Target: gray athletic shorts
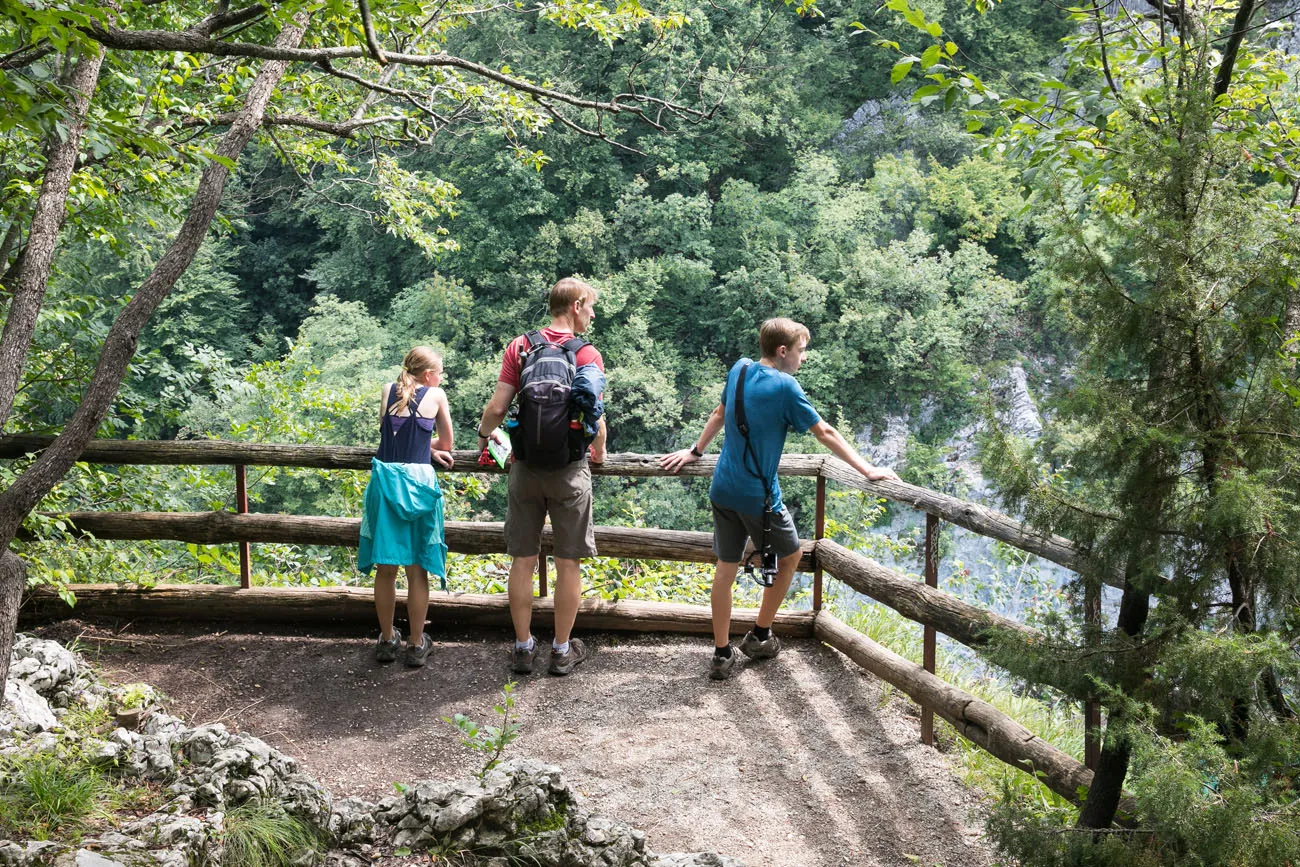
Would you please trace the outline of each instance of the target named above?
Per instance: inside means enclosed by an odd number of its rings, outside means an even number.
[[[762,515],[750,515],[720,506],[711,502],[714,528],[713,539],[713,550],[719,561],[726,563],[740,562],[744,555],[747,538],[753,538],[757,547],[762,531]],[[783,508],[780,512],[772,514],[768,531],[769,544],[779,558],[784,558],[800,550],[800,541],[789,509]]]

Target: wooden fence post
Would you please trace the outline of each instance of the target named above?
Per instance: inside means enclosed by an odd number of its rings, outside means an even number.
[[[938,565],[938,542],[939,520],[935,515],[927,513],[926,518],[924,561],[924,577],[926,585],[932,588],[937,588]],[[923,667],[925,671],[934,674],[936,669],[936,630],[927,624],[923,629]],[[923,745],[932,746],[934,742],[934,712],[929,706],[923,706],[921,712],[921,738]]]
[[[539,585],[539,596],[544,598],[548,595],[547,578],[547,556],[544,551],[539,551],[538,569]]]
[[[824,536],[825,524],[826,479],[820,473],[817,478],[816,489],[815,528],[815,540],[821,540]],[[812,609],[816,612],[822,610],[823,580],[823,572],[820,562],[816,557],[814,547],[813,594]]]
[[[235,465],[236,493],[236,510],[238,514],[248,514],[248,505],[246,471],[246,465]],[[251,547],[249,542],[240,542],[239,546],[240,558],[240,588],[247,589],[251,587]]]

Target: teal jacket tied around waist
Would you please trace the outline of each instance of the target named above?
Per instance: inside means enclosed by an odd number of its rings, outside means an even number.
[[[442,500],[442,494],[433,468],[430,464],[386,463],[374,458],[372,462],[371,476],[366,489],[357,565],[362,573],[369,573],[375,564],[402,565],[417,564],[440,578],[442,585],[446,589],[446,554]]]

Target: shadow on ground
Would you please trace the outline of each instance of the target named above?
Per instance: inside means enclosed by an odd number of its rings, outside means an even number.
[[[597,811],[643,829],[655,851],[716,851],[744,859],[752,867],[830,867],[834,865],[986,865],[993,861],[979,837],[979,800],[957,782],[946,757],[919,744],[915,708],[900,701],[883,702],[881,685],[840,654],[814,641],[791,641],[778,659],[743,666],[729,682],[713,683],[704,676],[710,645],[708,638],[654,635],[584,634],[594,655],[570,677],[516,676],[521,736],[507,754],[528,755],[557,765]],[[291,755],[334,793],[376,799],[392,792],[392,782],[457,776],[478,769],[482,758],[460,745],[457,732],[441,718],[458,712],[489,723],[503,683],[510,678],[505,637],[486,633],[438,634],[429,665],[421,670],[373,663],[373,639],[342,632],[218,632],[193,624],[127,624],[123,627],[67,622],[39,630],[41,636],[79,641],[79,651],[96,661],[109,681],[148,681],[170,696],[168,711],[195,724],[216,721],[261,737]]]

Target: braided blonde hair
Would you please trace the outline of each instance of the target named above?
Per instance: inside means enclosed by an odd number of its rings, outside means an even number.
[[[396,411],[409,404],[418,386],[418,382],[428,370],[442,367],[442,357],[431,348],[426,346],[416,346],[409,351],[403,360],[402,369],[398,376],[397,383],[398,400],[394,407]]]

